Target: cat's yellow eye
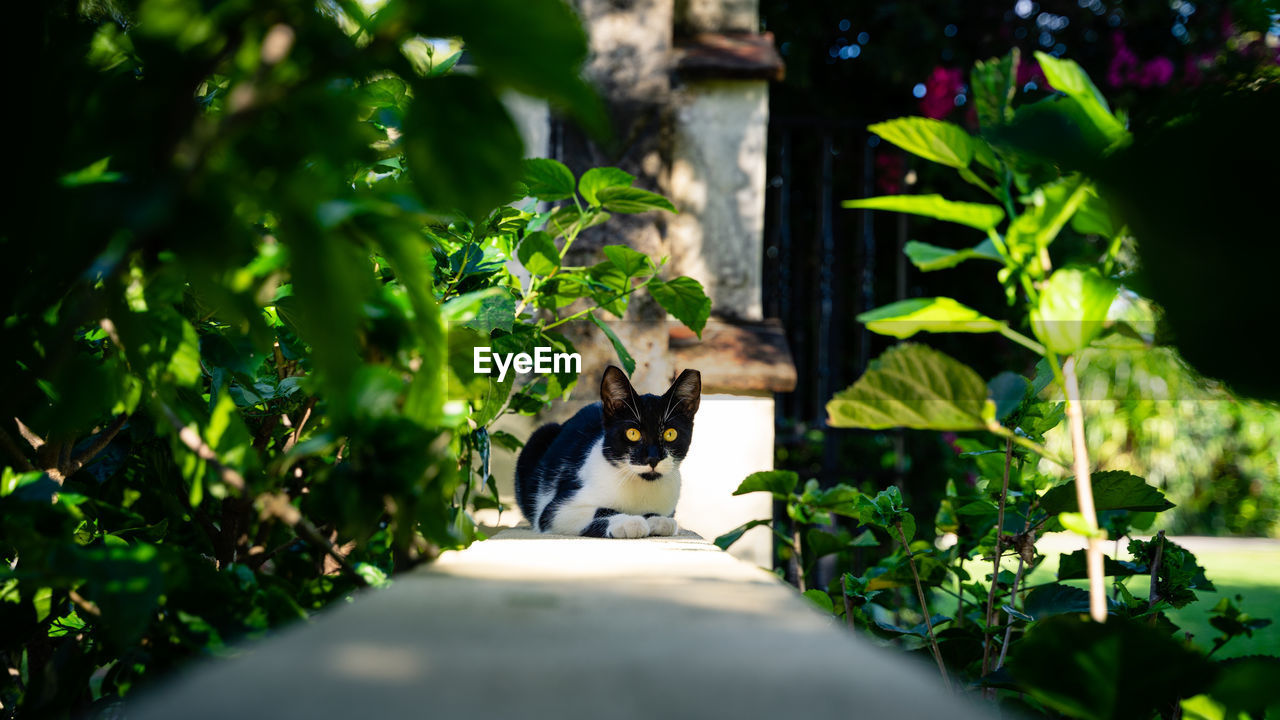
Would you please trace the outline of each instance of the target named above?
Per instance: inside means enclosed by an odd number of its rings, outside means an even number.
[[[626,432],[626,437],[629,441],[636,442],[641,439],[641,434],[639,430],[635,428],[629,428]]]
[[[678,434],[677,430],[674,428],[669,428],[664,431],[663,436],[664,441],[668,442],[672,442],[677,438]]]

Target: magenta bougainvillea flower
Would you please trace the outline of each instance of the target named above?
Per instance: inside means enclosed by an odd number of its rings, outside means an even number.
[[[956,98],[964,89],[964,78],[963,71],[957,68],[945,68],[941,66],[936,66],[925,83],[926,94],[920,101],[919,106],[922,114],[927,117],[935,119],[942,119],[952,112],[956,106]]]
[[[1126,44],[1124,32],[1117,32],[1112,36],[1113,56],[1107,72],[1107,81],[1113,87],[1134,86],[1140,88],[1147,88],[1168,85],[1172,80],[1176,70],[1174,62],[1167,57],[1159,56],[1143,62],[1135,52]],[[1203,58],[1203,56],[1194,56],[1188,59],[1187,67],[1190,68],[1195,57]]]
[[[1033,59],[1029,60],[1024,59],[1019,61],[1016,77],[1017,88],[1020,90],[1026,87],[1027,83],[1034,82],[1039,89],[1048,90],[1052,90],[1038,62]]]

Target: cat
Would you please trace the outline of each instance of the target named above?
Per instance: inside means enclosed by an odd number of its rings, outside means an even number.
[[[679,529],[674,517],[681,482],[679,466],[687,454],[700,401],[701,381],[698,370],[684,370],[664,395],[638,395],[622,370],[611,365],[604,373],[600,388],[601,401],[585,407],[563,424],[546,424],[534,432],[516,461],[515,487],[518,504],[524,517],[540,532],[610,538],[631,538],[675,535]]]

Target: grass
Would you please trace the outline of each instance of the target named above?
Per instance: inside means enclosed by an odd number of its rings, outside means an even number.
[[[1216,543],[1212,548],[1191,549],[1218,591],[1198,593],[1200,600],[1168,614],[1171,620],[1184,631],[1192,633],[1195,644],[1208,650],[1220,633],[1209,624],[1209,612],[1222,597],[1242,596],[1244,600],[1236,605],[1253,617],[1273,619],[1273,624],[1254,633],[1252,638],[1239,637],[1229,642],[1213,655],[1215,659],[1257,654],[1280,655],[1280,544],[1269,548],[1252,545],[1238,549]],[[1052,582],[1056,579],[1057,553],[1048,550],[1048,559],[1026,579],[1029,584]],[[1147,597],[1150,580],[1146,575],[1129,578],[1127,586],[1135,597]],[[1079,580],[1064,583],[1087,588],[1087,581]],[[1006,562],[1005,569],[1012,570],[1011,564]]]
[[[1215,653],[1215,657],[1231,657],[1254,654],[1280,655],[1280,548],[1273,550],[1203,550],[1196,555],[1207,576],[1216,585],[1217,593],[1202,593],[1200,601],[1171,613],[1171,619],[1185,630],[1194,634],[1196,643],[1211,648],[1212,639],[1219,634],[1208,622],[1208,611],[1222,597],[1243,595],[1242,610],[1252,616],[1273,619],[1273,624],[1255,633],[1253,638],[1236,638]]]

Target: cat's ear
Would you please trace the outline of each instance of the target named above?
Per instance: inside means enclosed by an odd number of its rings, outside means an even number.
[[[621,369],[615,366],[609,366],[604,373],[601,384],[600,390],[603,412],[606,420],[611,418],[623,408],[631,407],[633,413],[636,405],[634,398],[636,394],[625,374]]]
[[[692,369],[687,369],[682,372],[665,395],[675,401],[691,421],[700,406],[701,383],[700,371]]]

